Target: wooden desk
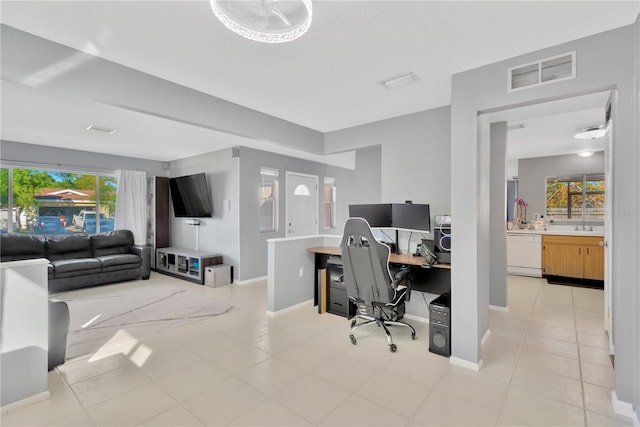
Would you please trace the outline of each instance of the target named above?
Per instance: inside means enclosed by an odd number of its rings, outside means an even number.
[[[408,266],[411,270],[414,280],[413,289],[419,291],[440,294],[450,291],[450,285],[451,281],[450,276],[451,264],[435,264],[428,268],[423,268],[424,258],[407,254],[390,254],[389,263],[398,266]],[[314,305],[318,306],[319,313],[324,313],[327,309],[327,271],[326,273],[327,261],[332,257],[341,257],[341,251],[339,247],[312,247],[305,250],[315,254],[315,269],[317,273],[315,278],[314,287],[315,292],[314,297]]]
[[[418,266],[422,267],[424,261],[424,257],[416,256],[409,254],[390,254],[389,261],[392,264],[407,265]],[[307,252],[335,256],[341,256],[341,251],[339,247],[313,247],[307,249]],[[451,264],[433,264],[431,268],[451,269]]]

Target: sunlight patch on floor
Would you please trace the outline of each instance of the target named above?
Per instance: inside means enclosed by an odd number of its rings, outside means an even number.
[[[147,346],[139,343],[139,340],[121,328],[115,333],[113,337],[98,350],[89,360],[90,363],[118,354],[121,354],[127,357],[138,367],[142,367],[154,351]]]

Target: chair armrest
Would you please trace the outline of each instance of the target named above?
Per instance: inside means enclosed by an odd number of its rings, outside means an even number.
[[[396,290],[397,295],[399,290],[398,287],[403,285],[406,289],[406,294],[404,298],[405,301],[409,301],[411,294],[412,286],[414,279],[412,275],[409,270],[403,270],[396,274],[392,284],[393,289]]]
[[[148,245],[132,245],[132,253],[136,254],[136,255],[140,256],[141,260],[141,279],[145,280],[149,279],[150,275],[151,255],[151,247]]]
[[[67,337],[70,325],[70,316],[68,306],[66,302],[58,300],[48,300],[48,317],[49,321],[48,328],[48,370],[50,371],[65,362],[67,343]]]

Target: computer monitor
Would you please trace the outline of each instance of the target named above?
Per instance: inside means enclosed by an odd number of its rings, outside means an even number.
[[[368,222],[370,227],[392,227],[392,204],[359,204],[357,205],[349,205],[349,217],[357,217],[364,218]]]
[[[392,227],[398,229],[402,229],[427,233],[431,231],[430,222],[430,211],[429,204],[420,204],[406,203],[404,204],[392,204]]]

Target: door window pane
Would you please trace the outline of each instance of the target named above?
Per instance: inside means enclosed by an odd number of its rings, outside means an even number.
[[[267,168],[260,168],[259,202],[260,232],[276,232],[278,224],[278,170]]]
[[[325,177],[324,179],[323,202],[324,200],[323,208],[324,228],[336,228],[336,182],[335,178]]]

